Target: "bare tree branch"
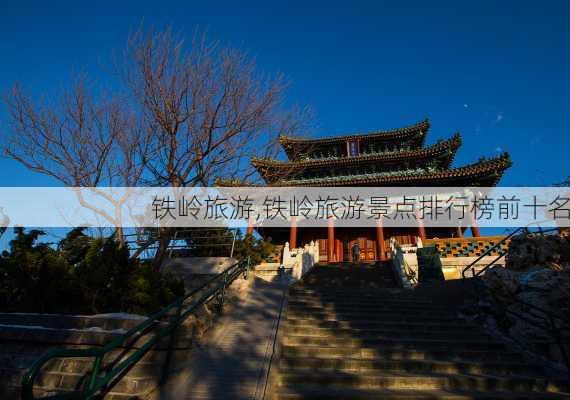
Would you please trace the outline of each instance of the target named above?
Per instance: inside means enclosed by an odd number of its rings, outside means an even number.
[[[79,78],[53,103],[35,101],[17,85],[6,98],[11,122],[11,134],[4,152],[30,169],[52,177],[67,186],[120,186],[129,187],[141,184],[180,187],[213,185],[217,178],[245,181],[257,177],[249,161],[252,156],[267,157],[277,155],[279,135],[293,134],[306,127],[305,111],[286,110],[283,97],[288,85],[281,75],[268,76],[258,72],[255,61],[245,53],[207,40],[206,36],[198,34],[188,43],[170,30],[160,32],[141,29],[129,38],[123,57],[116,66],[124,86],[115,89],[121,96],[92,91],[84,78]],[[127,198],[115,199],[107,197],[120,215],[120,206]],[[116,221],[118,215],[102,215]],[[90,210],[102,212],[91,205]]]

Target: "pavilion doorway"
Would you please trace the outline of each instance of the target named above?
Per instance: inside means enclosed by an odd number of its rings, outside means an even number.
[[[366,237],[360,237],[350,241],[349,244],[347,253],[347,261],[352,261],[352,250],[356,243],[358,243],[360,248],[360,261],[367,262],[375,261],[377,259],[376,254],[376,242]]]

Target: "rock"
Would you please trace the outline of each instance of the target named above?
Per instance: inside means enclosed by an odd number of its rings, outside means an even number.
[[[538,266],[550,268],[554,270],[559,270],[563,269],[562,265],[567,266],[570,262],[570,238],[557,235],[521,234],[513,238],[509,245],[509,250],[506,259],[506,268],[516,271],[525,271],[530,268]]]
[[[517,276],[511,271],[500,266],[492,266],[491,268],[487,269],[483,276],[483,281],[488,288],[491,295],[500,302],[510,303],[514,299],[520,288],[520,285]]]
[[[556,274],[556,281],[552,285],[553,289],[548,294],[548,300],[549,306],[553,313],[563,318],[568,321],[570,321],[570,272],[566,271]]]
[[[540,348],[546,343],[553,343],[549,314],[570,321],[570,237],[558,235],[531,235],[519,235],[511,240],[507,257],[506,268],[492,266],[483,276],[483,281],[487,287],[493,303],[489,306],[487,311],[481,311],[481,315],[489,316],[497,328],[519,342],[540,353],[545,350]],[[562,319],[555,318],[558,330],[563,324]],[[554,360],[560,361],[560,357],[553,357]],[[569,322],[565,329],[570,329]]]
[[[519,281],[523,287],[523,291],[536,291],[546,293],[553,289],[556,284],[558,272],[555,271],[548,268],[541,268],[520,275]]]

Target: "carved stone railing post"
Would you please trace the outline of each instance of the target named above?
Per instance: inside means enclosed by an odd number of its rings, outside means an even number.
[[[417,242],[416,247],[419,248],[423,248],[423,243],[421,237],[417,237],[416,244]]]
[[[296,279],[301,279],[303,275],[309,271],[318,261],[319,257],[319,250],[318,245],[313,240],[309,244],[305,244],[303,247],[294,249],[289,249],[289,243],[286,243],[284,247],[283,258],[283,265],[292,268],[292,276]]]
[[[390,249],[392,256],[392,263],[395,270],[401,281],[404,288],[412,288],[413,284],[411,276],[417,274],[412,270],[407,262],[406,257],[414,254],[405,254],[404,251],[397,241],[392,237],[389,241]],[[408,248],[407,247],[408,251],[413,250],[413,248]],[[417,243],[421,245],[421,241]]]
[[[289,242],[286,242],[284,246],[283,253],[282,261],[282,265],[286,266],[287,265],[291,264],[292,259],[291,258],[290,247]]]
[[[319,255],[318,242],[311,242],[313,245],[313,265],[319,262]]]

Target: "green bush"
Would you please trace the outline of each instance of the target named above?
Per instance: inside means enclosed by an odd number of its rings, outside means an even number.
[[[254,266],[259,264],[272,254],[275,250],[275,245],[268,241],[261,239],[256,239],[251,235],[245,235],[245,238],[239,235],[235,243],[234,252],[234,257],[239,260],[244,260],[249,257],[251,265]]]
[[[151,266],[129,257],[129,248],[120,245],[114,238],[95,238],[85,235],[82,228],[72,229],[56,248],[36,242],[44,232],[36,230],[26,232],[21,228],[15,228],[15,237],[10,243],[10,250],[4,251],[0,259],[0,310],[8,312],[74,313],[88,314],[110,312],[131,312],[145,314],[154,312],[173,301],[184,293],[183,282],[170,274],[153,270]]]

